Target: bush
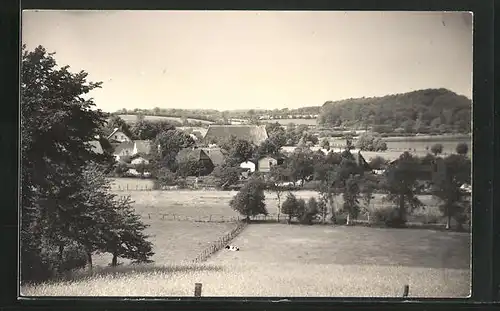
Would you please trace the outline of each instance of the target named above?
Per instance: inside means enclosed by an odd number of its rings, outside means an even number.
[[[61,272],[71,271],[77,269],[84,268],[87,263],[87,259],[86,255],[81,246],[78,246],[77,244],[73,244],[65,247],[63,254],[63,262],[60,263],[59,270]]]
[[[375,223],[382,224],[383,224],[388,227],[397,228],[404,227],[405,225],[405,221],[398,216],[398,213],[396,208],[392,207],[383,207],[385,208],[376,209],[373,213],[372,219],[373,219]]]

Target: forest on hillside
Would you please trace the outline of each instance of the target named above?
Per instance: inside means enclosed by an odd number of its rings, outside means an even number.
[[[432,132],[449,133],[471,133],[471,114],[472,104],[471,100],[446,89],[426,89],[406,93],[390,95],[379,97],[347,99],[339,101],[328,101],[322,107],[318,120],[319,125],[325,127],[337,127],[360,128],[371,127],[375,132],[428,133]]]

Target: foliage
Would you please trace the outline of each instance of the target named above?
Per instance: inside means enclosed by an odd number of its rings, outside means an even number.
[[[177,178],[176,174],[169,170],[169,169],[162,167],[155,173],[154,186],[155,189],[160,189],[164,187],[169,186],[175,185],[175,183]]]
[[[267,215],[268,213],[266,208],[264,190],[265,186],[263,182],[260,178],[252,177],[245,184],[235,196],[231,199],[230,204],[231,208],[240,213],[241,215],[246,216],[247,221],[249,221],[251,216],[262,214]]]
[[[359,197],[360,199],[360,180],[359,176],[350,175],[347,179],[343,188],[342,196],[344,201],[342,211],[346,212],[348,216],[347,223],[349,226],[350,218],[357,219],[360,212]]]
[[[159,146],[159,148],[152,148],[151,153],[152,153],[154,165],[152,166],[157,170],[163,167],[167,168],[173,171],[176,169],[176,157],[178,153],[181,149],[192,147],[195,143],[193,139],[187,134],[185,132],[174,129],[160,132],[156,137],[153,142],[153,146]]]
[[[373,169],[379,170],[380,169],[384,169],[387,167],[388,161],[384,159],[384,158],[380,156],[375,156],[377,157],[372,158],[369,163],[370,167]]]
[[[109,183],[103,175],[109,163],[109,156],[95,154],[86,142],[93,140],[96,135],[100,134],[106,123],[107,114],[95,108],[92,100],[83,98],[85,94],[96,88],[100,87],[100,83],[87,82],[85,72],[71,73],[68,66],[58,67],[53,55],[40,46],[30,53],[23,45],[22,52],[21,77],[21,157],[22,161],[21,178],[21,281],[42,280],[53,275],[56,266],[63,270],[65,248],[75,244],[86,253],[87,261],[91,267],[92,261],[92,253],[96,251],[105,251],[108,238],[116,227],[123,224],[110,221],[116,210],[116,202],[109,189]],[[49,256],[57,248],[57,265],[51,264]]]
[[[467,201],[466,194],[462,191],[461,186],[464,184],[469,184],[471,180],[471,161],[462,155],[453,154],[443,159],[446,171],[444,178],[436,178],[432,188],[432,194],[442,200],[440,207],[443,214],[447,219],[447,229],[450,229],[450,221],[453,216],[461,226],[463,222],[463,217],[467,212]]]
[[[231,166],[229,165],[225,164],[217,167],[213,170],[212,174],[216,179],[216,186],[219,188],[226,189],[230,186],[235,185],[239,182],[240,172],[242,170],[238,167]]]
[[[313,197],[310,197],[306,204],[304,203],[303,213],[302,214],[300,218],[300,222],[301,224],[305,224],[312,225],[312,222],[314,218],[318,213],[319,212],[317,200]],[[302,205],[302,199],[299,200],[299,205]]]
[[[432,145],[430,151],[431,149],[431,151],[436,157],[439,153],[440,155],[443,151],[443,145],[439,143]]]
[[[373,214],[373,218],[372,218],[375,223],[380,223],[385,225],[388,227],[397,228],[402,227],[405,225],[405,221],[401,219],[397,210],[397,208],[391,207],[382,207],[384,208],[379,208],[374,210]]]
[[[115,166],[114,165],[114,170],[115,176],[120,177],[122,177],[129,169],[126,163],[122,162],[117,162]]]
[[[372,133],[362,133],[358,138],[356,142],[356,148],[357,148],[363,151],[383,151],[387,150],[387,144],[383,141],[381,137],[376,135]]]
[[[327,138],[323,138],[320,144],[320,147],[327,150],[328,152],[330,149],[330,144],[328,139]]]
[[[422,205],[416,194],[419,185],[418,182],[419,171],[421,168],[421,164],[418,158],[414,157],[406,151],[399,158],[397,162],[389,167],[385,172],[386,179],[385,181],[384,188],[388,193],[385,199],[388,201],[392,202],[398,206],[398,216],[401,222],[406,222],[406,217],[407,213]]]
[[[287,160],[287,166],[290,172],[290,175],[294,181],[299,180],[301,181],[302,185],[306,179],[314,174],[314,170],[313,153],[307,148],[302,149],[298,147],[289,157]]]
[[[456,147],[456,150],[457,154],[464,155],[466,155],[468,153],[469,149],[468,145],[465,143],[458,143]]]
[[[285,200],[282,205],[281,210],[282,213],[288,216],[288,223],[291,223],[292,218],[297,217],[297,218],[301,216],[302,215],[305,208],[305,202],[303,206],[302,203],[303,201],[299,202],[299,201],[293,193],[289,192]]]
[[[426,133],[435,128],[439,131],[466,133],[471,133],[471,100],[467,97],[458,95],[446,89],[425,89],[411,92],[380,97],[347,99],[334,102],[328,101],[322,106],[318,121],[319,125],[340,126],[374,126],[374,131],[383,132],[393,132],[396,128],[400,128],[404,131],[410,130],[415,133]]]

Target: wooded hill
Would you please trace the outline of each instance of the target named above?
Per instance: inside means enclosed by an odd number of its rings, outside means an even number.
[[[322,107],[318,120],[318,125],[329,126],[341,126],[363,128],[368,126],[379,132],[391,132],[389,131],[424,133],[432,131],[463,133],[471,133],[471,112],[472,104],[471,100],[446,89],[425,89],[410,92],[379,97],[347,99],[338,101],[328,101]]]

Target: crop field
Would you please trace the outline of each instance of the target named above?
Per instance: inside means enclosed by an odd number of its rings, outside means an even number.
[[[144,218],[161,218],[163,214],[171,215],[167,218],[171,220],[174,214],[180,220],[185,218],[196,220],[224,220],[235,219],[240,215],[229,206],[230,199],[238,192],[234,191],[214,191],[192,190],[176,190],[174,191],[120,191],[115,193],[122,195],[129,195],[135,203],[134,204],[137,212]],[[439,202],[433,196],[427,195],[421,195],[419,198],[425,206],[414,211],[413,215],[409,217],[409,221],[426,221],[429,219],[439,218],[441,214],[438,207]],[[265,192],[267,213],[274,215],[278,214],[278,200],[275,192]],[[383,200],[383,195],[379,194],[374,194],[374,198],[366,208],[372,211],[375,209],[388,206],[388,203]],[[292,192],[298,197],[307,200],[311,197],[318,199],[318,192],[304,190]],[[336,197],[336,206],[341,206],[342,202],[342,198],[340,195]],[[286,197],[286,193],[282,193],[281,204]]]
[[[27,286],[22,289],[23,295],[79,296],[192,296],[195,282],[203,283],[203,296],[254,296],[351,297],[355,296],[374,297],[401,297],[404,284],[410,285],[409,297],[465,297],[469,295],[470,281],[470,240],[468,234],[408,229],[382,229],[359,227],[306,226],[270,224],[251,224],[231,243],[240,246],[240,252],[228,252],[221,250],[203,264],[173,264],[169,261],[150,265],[119,267],[113,270],[105,269],[93,276],[82,275],[66,282]],[[191,248],[189,244],[179,242],[178,247]]]
[[[175,121],[182,122],[182,118],[178,117],[157,116],[155,116],[147,115],[146,117],[145,115],[145,120],[151,121],[153,122],[157,122],[165,120],[171,120]],[[125,122],[130,123],[135,123],[137,119],[136,115],[134,115],[120,114],[119,117],[123,119]],[[200,122],[204,124],[212,124],[213,122],[205,120],[195,119],[188,118],[187,120],[190,122]]]
[[[282,125],[288,125],[289,123],[293,123],[297,125],[303,124],[308,125],[316,125],[316,119],[274,119],[272,120],[260,120],[263,122],[269,123],[273,123],[277,122]]]

